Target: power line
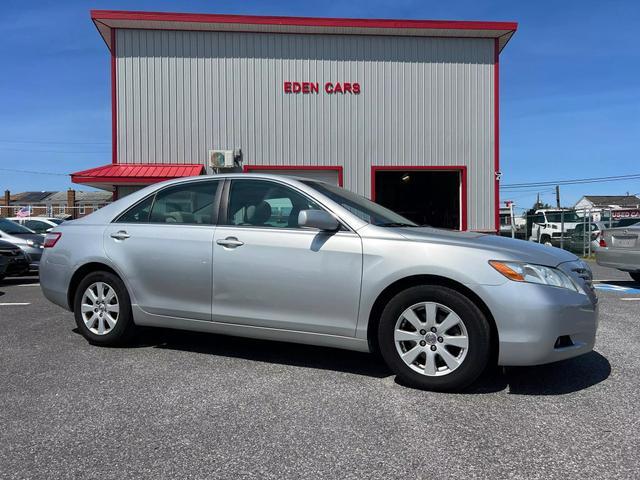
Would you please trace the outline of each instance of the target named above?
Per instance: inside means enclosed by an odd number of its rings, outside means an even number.
[[[55,145],[110,145],[112,142],[80,142],[58,141],[35,141],[31,140],[27,141],[9,140],[0,140],[0,143],[19,144],[32,144]]]
[[[53,150],[31,149],[7,148],[0,146],[0,150],[5,151],[25,152],[40,153],[53,153],[76,154],[107,154],[111,152],[107,150],[101,151],[93,151],[61,150]]]
[[[63,176],[67,176],[70,175],[66,173],[44,172],[36,171],[24,170],[16,169],[4,168],[0,168],[0,171],[5,171],[15,173],[27,174],[48,175]]]
[[[551,187],[557,185],[561,185],[582,184],[604,182],[619,181],[640,179],[640,174],[630,174],[628,175],[588,178],[565,180],[561,180],[538,182],[511,184],[502,185],[501,188],[506,189],[515,189],[535,187]]]

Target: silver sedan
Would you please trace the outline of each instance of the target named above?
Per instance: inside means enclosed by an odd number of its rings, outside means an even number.
[[[491,362],[501,365],[531,365],[548,363],[584,354],[593,348],[597,324],[597,303],[588,266],[569,252],[537,244],[479,233],[449,231],[423,227],[347,190],[317,181],[253,174],[232,174],[182,179],[149,186],[79,220],[64,223],[47,235],[41,271],[41,287],[47,299],[73,312],[79,331],[94,345],[113,345],[128,342],[137,326],[156,326],[303,343],[380,353],[392,371],[410,385],[433,390],[458,390],[471,384]]]
[[[596,260],[598,264],[628,272],[635,282],[640,282],[640,224],[634,224],[630,226],[614,228],[605,230],[602,234],[599,247],[596,251]]]

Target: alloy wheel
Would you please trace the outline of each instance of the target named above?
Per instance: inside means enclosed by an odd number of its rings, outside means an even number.
[[[446,306],[436,302],[421,302],[406,309],[397,319],[394,330],[394,340],[397,352],[406,365],[416,372],[428,376],[443,376],[451,373],[461,366],[467,356],[469,345],[468,333],[463,320],[452,310]]]
[[[120,307],[118,297],[113,287],[104,282],[95,282],[88,287],[85,291],[82,298],[81,308],[82,318],[88,330],[97,335],[105,335],[112,331],[118,320]]]

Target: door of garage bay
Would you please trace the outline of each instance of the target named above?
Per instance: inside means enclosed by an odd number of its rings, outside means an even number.
[[[464,207],[464,168],[410,167],[373,167],[372,174],[372,197],[374,201],[394,211],[419,224],[442,228],[466,230],[466,221]]]

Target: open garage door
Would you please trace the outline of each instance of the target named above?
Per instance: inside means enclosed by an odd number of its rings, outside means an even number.
[[[429,225],[435,227],[466,230],[466,222],[465,213],[462,207],[464,194],[464,169],[460,168],[447,169],[398,167],[373,167],[372,197],[374,201],[392,210],[421,225]]]
[[[342,167],[338,166],[277,166],[255,165],[244,165],[244,172],[261,173],[265,173],[289,176],[302,177],[314,180],[326,182],[333,185],[342,186]]]

